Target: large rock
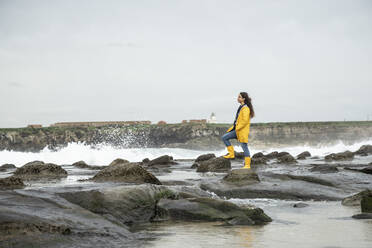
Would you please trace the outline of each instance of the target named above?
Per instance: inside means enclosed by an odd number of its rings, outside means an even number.
[[[158,157],[146,163],[144,163],[144,166],[151,167],[168,167],[172,165],[178,164],[178,163],[174,161],[172,156],[167,155],[163,155],[163,156]]]
[[[11,189],[16,189],[25,187],[24,183],[23,183],[22,179],[12,176],[10,177],[4,178],[0,178],[0,190]]]
[[[214,153],[207,153],[209,154],[205,154],[198,156],[195,160],[195,162],[199,162],[208,160],[213,158],[217,158],[216,157]]]
[[[206,161],[200,162],[198,168],[197,167],[197,172],[226,172],[230,170],[231,168],[231,163],[229,159],[226,159],[222,157],[218,157],[218,158],[211,159]]]
[[[142,185],[120,186],[98,190],[62,193],[59,195],[71,202],[91,211],[92,212],[105,216],[107,219],[129,225],[137,223],[149,222],[155,218],[157,213],[157,204],[160,199],[165,198],[170,198],[175,199],[179,196],[173,191],[164,186],[153,185],[149,184],[144,184]]]
[[[270,159],[274,159],[278,157],[279,152],[275,151],[272,152],[264,156],[266,157],[266,158],[270,160]]]
[[[342,205],[349,206],[360,206],[362,198],[365,196],[372,196],[372,190],[365,190],[363,191],[358,193],[347,197],[342,200]]]
[[[330,161],[337,160],[335,161],[344,160],[352,160],[354,157],[354,153],[350,151],[346,151],[344,152],[336,153],[332,153],[324,157],[326,161]]]
[[[118,158],[114,160],[108,165],[111,166],[115,166],[119,164],[122,164],[129,163],[131,162],[125,159]]]
[[[109,166],[97,173],[92,179],[94,181],[100,181],[98,182],[107,181],[123,182],[134,183],[147,183],[156,184],[160,185],[161,183],[155,176],[146,170],[140,165],[142,163],[127,163],[125,162],[121,164],[116,164],[113,166]]]
[[[229,172],[223,179],[223,181],[237,185],[247,185],[256,183],[260,182],[259,178],[257,174],[251,170],[247,169],[237,169]]]
[[[277,158],[278,163],[283,164],[290,164],[297,163],[296,159],[292,156],[289,154],[284,154],[280,156],[279,157],[280,153]]]
[[[297,159],[302,160],[308,158],[306,157],[311,157],[311,156],[310,152],[306,151],[303,152],[297,155]]]
[[[314,164],[314,166],[308,170],[312,172],[317,172],[325,174],[326,173],[335,173],[339,171],[337,167],[338,166],[328,165],[320,165]]]
[[[74,163],[71,165],[78,168],[87,169],[98,170],[106,168],[106,166],[92,166],[85,163],[85,161],[79,161]]]
[[[345,169],[359,172],[368,174],[372,174],[372,166],[367,166],[367,167],[360,169],[349,168],[345,167]]]
[[[25,180],[44,179],[51,179],[67,177],[67,171],[62,168],[61,166],[51,163],[45,163],[41,161],[32,161],[34,162],[30,162],[19,168],[14,172],[14,175],[21,178]]]
[[[368,195],[366,195],[362,196],[361,203],[361,211],[364,213],[372,213],[372,194]]]
[[[251,158],[251,165],[263,165],[267,164],[267,159],[264,157],[257,157],[259,158],[255,157],[257,158]]]
[[[2,164],[4,165],[0,166],[0,169],[8,170],[9,169],[14,169],[17,167],[13,164]]]
[[[360,155],[367,155],[372,154],[372,145],[364,145],[360,147],[355,153],[355,154]]]
[[[189,198],[187,199],[180,199],[176,200],[166,199],[161,199],[158,204],[158,210],[161,214],[161,219],[167,218],[173,220],[200,221],[230,221],[230,224],[260,225],[272,221],[270,217],[265,214],[261,208],[246,208],[238,206],[230,202],[216,199],[206,198]]]

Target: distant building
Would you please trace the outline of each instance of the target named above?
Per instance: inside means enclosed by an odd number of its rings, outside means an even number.
[[[205,119],[197,119],[199,120],[193,119],[195,120],[189,120],[189,123],[207,123],[207,120]]]
[[[93,127],[112,125],[125,125],[144,124],[151,124],[151,121],[103,121],[99,122],[59,122],[51,125],[49,126],[58,127],[67,127],[86,126],[95,126]]]
[[[188,121],[186,120],[182,120],[182,123],[188,123]]]
[[[212,112],[210,118],[208,119],[208,123],[216,123],[217,121],[216,120],[216,116],[214,112]]]
[[[160,121],[156,124],[161,125],[163,125],[168,124],[164,121]]]
[[[31,124],[26,127],[30,128],[42,128],[42,125],[40,124]]]

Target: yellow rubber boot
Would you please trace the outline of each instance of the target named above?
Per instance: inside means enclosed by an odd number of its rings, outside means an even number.
[[[251,162],[251,158],[249,157],[245,157],[245,161],[243,169],[250,169],[251,167],[250,166]]]
[[[228,154],[222,157],[229,159],[231,159],[235,158],[235,155],[233,146],[227,146]]]

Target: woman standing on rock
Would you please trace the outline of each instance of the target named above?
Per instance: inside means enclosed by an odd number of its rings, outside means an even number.
[[[235,158],[234,149],[229,140],[232,139],[236,139],[240,142],[243,149],[245,158],[244,161],[244,167],[242,168],[250,169],[251,158],[247,143],[248,143],[248,138],[250,126],[250,119],[254,117],[254,111],[251,99],[246,92],[240,92],[238,96],[237,100],[240,104],[235,117],[234,123],[221,138],[227,147],[228,154],[222,157],[229,159]]]

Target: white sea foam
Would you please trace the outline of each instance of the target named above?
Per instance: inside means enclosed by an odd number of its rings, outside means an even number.
[[[38,160],[59,164],[70,164],[82,160],[91,165],[106,165],[117,158],[123,158],[132,161],[140,161],[145,158],[153,159],[166,154],[171,156],[175,159],[192,159],[202,154],[209,153],[215,153],[217,157],[226,154],[226,150],[222,149],[217,151],[209,151],[193,150],[177,148],[134,148],[128,149],[120,148],[116,148],[107,145],[103,145],[92,147],[83,143],[69,143],[67,146],[57,151],[53,151],[47,148],[37,153],[27,152],[5,151],[0,151],[0,165],[6,163],[10,163],[14,164],[18,167],[23,165],[28,162]],[[317,147],[303,146],[291,146],[278,148],[274,147],[264,150],[258,150],[253,147],[250,147],[251,154],[261,151],[266,154],[272,151],[286,151],[290,153],[294,156],[306,150],[310,152],[314,156],[323,156],[335,152],[341,152],[347,150],[355,151],[365,144],[372,144],[372,139],[371,139],[350,145],[348,145],[341,142],[331,146],[321,146]],[[236,151],[242,151],[241,147],[236,146]]]

